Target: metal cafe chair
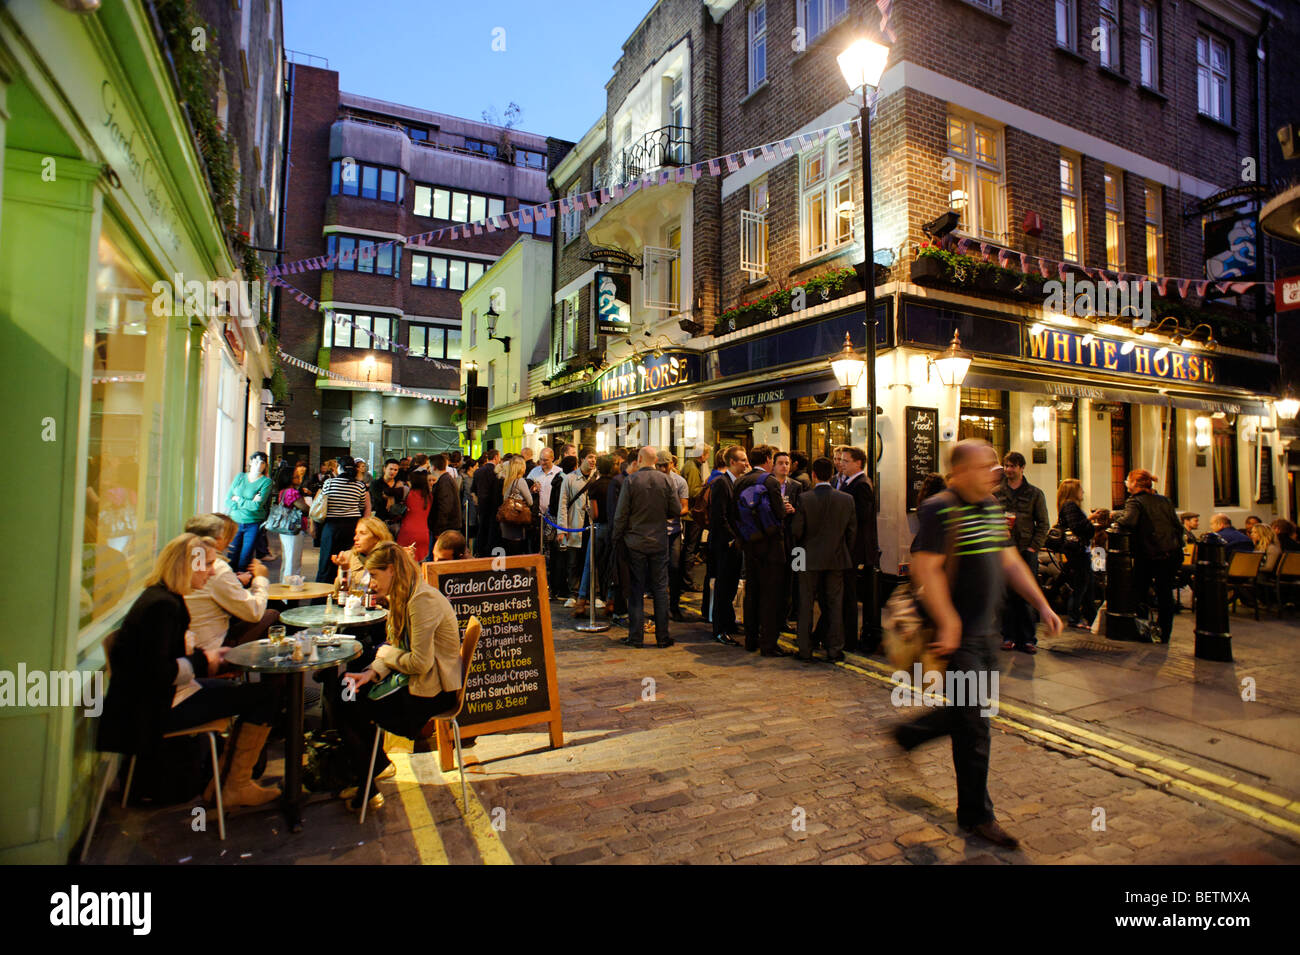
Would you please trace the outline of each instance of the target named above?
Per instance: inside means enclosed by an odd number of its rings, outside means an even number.
[[[467,623],[460,649],[461,673],[462,678],[455,706],[430,718],[418,734],[420,740],[434,736],[439,722],[449,722],[452,733],[462,789],[462,808],[467,808],[467,791],[458,718],[464,705],[467,680],[481,633],[481,625],[477,617],[471,617]],[[369,801],[377,755],[384,730],[377,725],[371,758],[361,803],[360,822],[364,823]]]
[[[1227,580],[1229,592],[1229,602],[1234,612],[1239,599],[1244,595],[1249,595],[1253,602],[1255,619],[1259,620],[1259,577],[1266,554],[1259,552],[1246,552],[1238,551],[1232,553],[1228,567]]]
[[[1293,590],[1300,588],[1300,552],[1285,552],[1279,562],[1275,576],[1274,584],[1278,601],[1279,615],[1284,615],[1286,604],[1285,590],[1289,588]]]
[[[215,735],[231,728],[231,718],[223,717],[213,721],[163,734],[164,739],[207,735],[212,760],[220,839],[224,841],[226,837],[220,779],[220,765]],[[103,776],[98,787],[89,825],[80,856],[80,861],[84,862],[88,854],[111,780],[116,776],[120,763],[120,753],[102,753],[101,764],[104,769]],[[127,805],[138,756],[132,754],[123,788],[121,805],[124,809]],[[106,675],[110,675],[108,661],[120,631],[114,630],[103,641],[106,658]]]

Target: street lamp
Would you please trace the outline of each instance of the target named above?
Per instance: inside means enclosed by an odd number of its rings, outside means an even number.
[[[829,359],[830,364],[837,382],[841,388],[854,388],[858,383],[867,364],[851,345],[850,333],[846,332],[843,348]]]
[[[526,420],[523,425],[523,429],[526,435],[532,436],[537,430],[537,424],[530,420]]]
[[[871,172],[870,117],[868,102],[868,87],[878,88],[889,54],[889,47],[867,38],[858,38],[836,58],[845,80],[851,91],[861,90],[860,123],[862,178],[863,239],[864,324],[866,341],[865,363],[867,376],[867,476],[871,484],[872,520],[874,524],[879,508],[879,488],[877,462],[877,423],[876,400],[877,394],[874,242],[873,233],[873,202]],[[881,636],[878,568],[874,555],[868,554],[865,568],[867,596],[864,625],[874,644]],[[832,361],[838,381],[843,385],[846,379],[840,378],[840,367],[848,375],[851,370],[850,360],[856,362],[850,343],[846,340],[846,357]],[[837,368],[836,361],[846,362]]]
[[[1274,407],[1279,417],[1288,420],[1294,420],[1300,411],[1300,401],[1295,398],[1289,388],[1285,397],[1274,402]]]

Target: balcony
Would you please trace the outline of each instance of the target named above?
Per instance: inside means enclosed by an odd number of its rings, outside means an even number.
[[[691,128],[682,126],[665,126],[649,132],[638,141],[623,151],[618,182],[625,183],[665,167],[678,167],[692,162]]]

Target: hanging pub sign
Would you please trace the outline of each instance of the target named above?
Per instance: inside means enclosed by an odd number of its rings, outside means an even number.
[[[630,313],[631,291],[631,274],[597,271],[595,277],[595,287],[597,307],[597,333],[607,335],[627,335],[631,331]]]
[[[1286,278],[1278,278],[1275,282],[1275,310],[1279,312],[1300,309],[1300,275]]]
[[[1135,375],[1154,379],[1211,384],[1217,383],[1217,370],[1215,360],[1202,353],[1192,353],[1170,347],[1154,347],[1110,340],[1097,335],[1060,329],[1044,328],[1035,335],[1026,330],[1028,341],[1027,356],[1032,359],[1079,368]],[[1126,355],[1124,348],[1131,346]]]
[[[1207,219],[1204,224],[1204,252],[1207,278],[1216,281],[1256,278],[1258,273],[1256,246],[1257,224],[1254,214],[1213,220]]]

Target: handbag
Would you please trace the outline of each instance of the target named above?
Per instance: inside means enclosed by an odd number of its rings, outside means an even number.
[[[267,532],[286,534],[298,534],[302,528],[302,513],[298,508],[281,504],[278,500],[272,504],[266,524]]]
[[[321,522],[325,520],[328,508],[328,496],[321,490],[313,500],[309,512],[309,518],[314,522]]]
[[[497,518],[499,523],[515,525],[528,525],[532,523],[532,510],[517,494],[516,490],[512,489],[511,496],[504,501],[497,510]]]
[[[409,674],[393,672],[371,688],[368,693],[369,699],[377,701],[386,697],[409,684]]]
[[[919,663],[924,674],[932,671],[945,672],[947,663],[944,657],[938,655],[931,647],[935,640],[937,629],[922,604],[911,580],[907,578],[897,585],[882,610],[882,646],[889,662],[895,669],[911,673],[915,665]],[[950,590],[955,579],[954,536],[950,531],[946,538],[944,566]]]

